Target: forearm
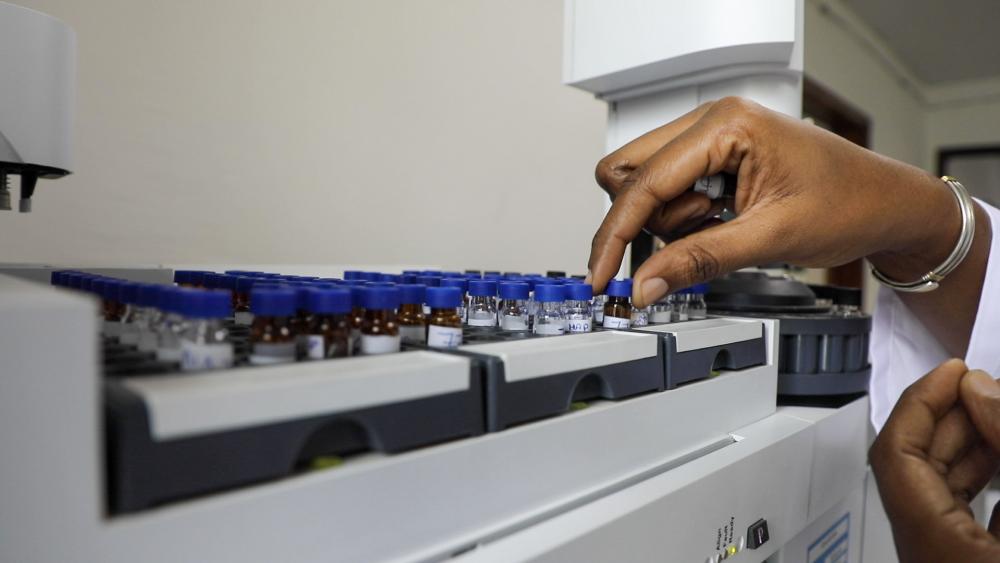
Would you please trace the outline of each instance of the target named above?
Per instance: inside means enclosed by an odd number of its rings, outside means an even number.
[[[978,309],[990,250],[992,234],[988,215],[977,203],[975,207],[976,229],[971,249],[961,264],[942,282],[937,290],[926,293],[896,292],[901,300],[953,357],[965,357]],[[940,180],[928,179],[927,184],[916,190],[912,210],[897,228],[910,234],[906,245],[867,257],[873,265],[891,278],[902,281],[914,280],[939,265],[955,246],[961,229],[961,218],[955,198]]]

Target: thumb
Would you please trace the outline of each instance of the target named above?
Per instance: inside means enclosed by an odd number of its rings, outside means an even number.
[[[680,289],[718,277],[726,273],[742,268],[772,261],[779,251],[775,232],[749,213],[740,216],[733,220],[686,236],[671,243],[646,260],[634,274],[633,301],[637,307],[643,307],[657,301],[671,289]]]
[[[971,370],[963,376],[960,385],[960,398],[976,429],[986,443],[996,452],[1000,452],[1000,384],[989,375],[981,370]]]

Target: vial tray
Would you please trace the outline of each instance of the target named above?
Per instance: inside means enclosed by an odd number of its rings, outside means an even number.
[[[662,340],[666,389],[673,389],[682,384],[708,378],[714,370],[738,370],[765,364],[767,360],[764,333],[764,324],[761,320],[728,318],[713,318],[704,320],[646,326],[633,328],[635,332],[659,335]]]
[[[550,336],[473,329],[466,331],[464,338],[468,343],[448,351],[471,358],[483,379],[487,431],[494,432],[519,424],[568,412],[575,402],[602,399],[616,400],[664,389],[663,362],[657,337],[635,333],[608,331]]]
[[[482,392],[479,375],[474,375],[468,358],[423,351],[411,351],[395,354],[188,374],[105,377],[104,386],[106,417],[109,506],[111,513],[129,512],[190,497],[290,475],[320,457],[345,455],[369,450],[391,453],[483,433]]]
[[[123,344],[115,340],[104,338],[102,342],[102,366],[104,375],[121,377],[132,376],[162,374],[180,371],[177,363],[157,360],[155,353],[139,351],[135,345]],[[231,322],[226,324],[234,349],[234,365],[239,366],[247,364],[250,350],[249,337],[249,327],[235,324]]]

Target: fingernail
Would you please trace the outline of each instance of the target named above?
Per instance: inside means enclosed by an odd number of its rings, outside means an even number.
[[[668,292],[668,284],[661,278],[651,278],[642,282],[641,287],[641,295],[643,304],[647,305],[655,302]]]
[[[980,370],[970,370],[965,376],[968,385],[975,392],[980,395],[991,397],[995,397],[1000,396],[1000,385],[988,374]]]

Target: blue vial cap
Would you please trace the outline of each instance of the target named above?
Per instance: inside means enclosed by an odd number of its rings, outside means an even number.
[[[487,280],[489,280],[498,281],[502,279],[501,275],[498,273],[485,273],[482,277],[482,279]]]
[[[176,295],[180,289],[174,286],[162,286],[162,289],[158,292],[157,300],[155,307],[164,312],[172,313],[176,313],[175,303]]]
[[[420,270],[414,270],[410,269],[412,270],[403,270],[402,273],[404,275],[422,275],[422,271]]]
[[[446,278],[442,278],[440,286],[443,287],[454,287],[459,288],[463,295],[468,291],[469,285],[469,280],[463,278],[453,277]]]
[[[256,283],[257,279],[253,277],[249,276],[237,276],[235,290],[240,293],[249,293],[255,283]]]
[[[63,283],[64,287],[70,288],[74,287],[74,283],[78,283],[78,281],[80,274],[79,272],[71,271],[63,274]]]
[[[352,299],[352,307],[363,307],[363,302],[362,297],[364,286],[359,284],[351,284],[353,285],[344,286],[350,291]]]
[[[617,279],[613,279],[609,281],[606,289],[606,293],[608,296],[619,297],[625,297],[630,298],[632,294],[632,279],[625,279],[621,280]]]
[[[62,277],[64,272],[57,270],[55,270],[50,273],[50,285],[58,286],[62,285]]]
[[[220,274],[218,278],[219,287],[224,289],[235,290],[236,288],[238,277],[233,275],[225,274]]]
[[[503,282],[499,284],[499,292],[501,299],[510,300],[525,300],[529,299],[530,285],[523,282]]]
[[[456,278],[463,277],[464,273],[463,272],[455,271],[445,271],[441,273],[441,276],[447,278]]]
[[[367,310],[390,310],[398,308],[400,301],[400,293],[399,289],[395,287],[377,286],[366,286],[362,288],[361,296],[362,306]]]
[[[564,285],[546,284],[540,284],[535,287],[535,300],[539,302],[560,302],[566,300],[566,289]]]
[[[504,272],[502,276],[505,279],[511,280],[518,279],[522,276],[519,272]]]
[[[221,281],[218,281],[221,279],[221,275],[213,272],[208,272],[203,275],[202,285],[207,288],[215,288],[220,287]]]
[[[577,283],[567,284],[566,287],[567,299],[577,301],[590,301],[593,297],[593,290],[591,284]]]
[[[142,307],[156,307],[159,305],[160,293],[165,286],[157,284],[141,284],[137,291],[137,295],[136,304]]]
[[[266,287],[262,285],[256,286],[250,292],[250,309],[253,314],[263,316],[291,316],[295,314],[297,303],[297,294],[295,290],[287,287]]]
[[[352,304],[350,291],[342,288],[314,287],[306,288],[305,292],[307,296],[306,308],[313,313],[318,314],[343,314],[350,311]]]
[[[92,291],[92,285],[94,281],[101,280],[105,279],[101,276],[96,276],[92,274],[86,274],[80,278],[79,287],[80,290],[88,292]]]
[[[417,277],[417,283],[430,287],[433,286],[440,286],[441,284],[442,278],[438,276],[427,275],[423,275]]]
[[[448,308],[456,308],[462,305],[462,293],[460,289],[456,287],[449,287],[429,287],[426,291],[426,301],[429,307],[441,309]]]
[[[138,303],[138,291],[141,284],[135,282],[123,281],[119,283],[119,302],[127,304],[134,305]]]
[[[416,284],[404,284],[398,286],[401,298],[400,303],[403,304],[423,304],[424,302],[426,289],[425,286]]]
[[[357,270],[345,270],[343,276],[343,280],[360,280],[362,272]]]
[[[84,278],[81,283],[80,289],[84,291],[90,292],[102,298],[107,300],[106,291],[107,293],[106,285],[109,279],[103,278]],[[116,294],[114,298],[118,298]]]
[[[384,273],[379,275],[378,281],[385,282],[391,282],[397,284],[402,283],[402,276],[397,274],[386,274]]]
[[[308,299],[310,290],[314,288],[312,285],[304,282],[289,282],[291,287],[296,293],[296,307],[297,311],[304,311],[308,310]]]
[[[377,272],[363,271],[359,274],[359,279],[365,281],[379,281],[381,274]]]
[[[421,270],[420,275],[426,276],[443,277],[443,272],[439,270]]]
[[[176,291],[176,308],[178,313],[185,317],[192,318],[215,319],[228,317],[231,313],[231,293],[227,290],[210,290],[183,288]]]
[[[410,273],[405,273],[401,275],[401,282],[399,283],[406,284],[416,284],[418,280],[418,275]]]
[[[706,295],[709,290],[709,284],[705,283],[701,283],[695,285],[690,288],[692,294],[701,295]]]
[[[469,294],[475,296],[496,296],[497,292],[497,282],[493,280],[473,280],[469,282]]]
[[[121,280],[110,278],[93,281],[92,289],[94,293],[100,295],[106,300],[121,303],[121,287],[124,282]]]

